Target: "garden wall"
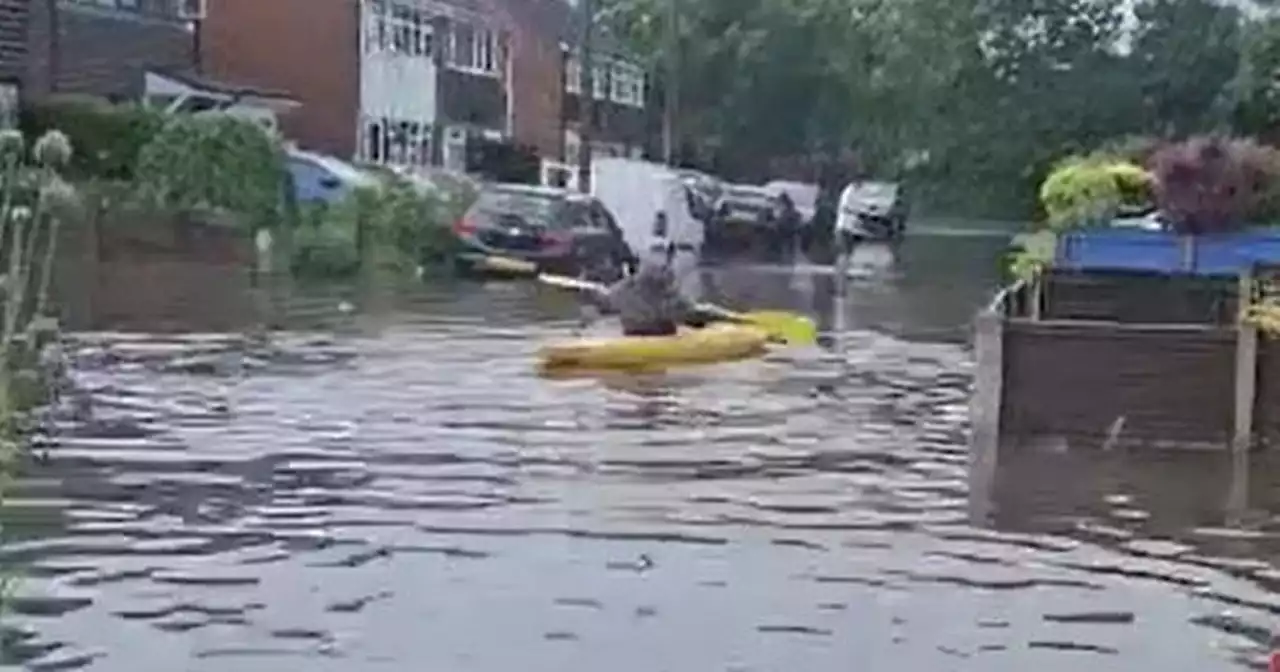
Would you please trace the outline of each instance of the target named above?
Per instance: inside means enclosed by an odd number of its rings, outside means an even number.
[[[55,289],[65,328],[72,330],[111,330],[161,332],[194,331],[241,331],[259,322],[250,273],[256,256],[252,241],[242,227],[209,217],[178,213],[120,209],[92,214],[84,225],[67,227],[62,235]]]
[[[1127,442],[1227,445],[1231,440],[1234,414],[1235,329],[1208,326],[1136,325],[1007,319],[1003,335],[1003,373],[1000,431],[1003,436],[1035,436],[1104,437],[1118,427],[1119,438]]]
[[[1161,274],[1115,271],[1052,271],[1043,277],[1043,318],[1050,320],[1080,320],[1154,324],[1231,324],[1237,309],[1238,279],[1234,276],[1209,276],[1186,274]]]
[[[1280,445],[1280,341],[1274,338],[1264,337],[1259,339],[1257,368],[1258,376],[1257,394],[1254,407],[1254,426],[1256,438],[1271,446]]]

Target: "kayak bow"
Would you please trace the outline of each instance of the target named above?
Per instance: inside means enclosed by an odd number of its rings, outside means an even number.
[[[737,312],[711,303],[699,303],[696,307],[698,311],[716,319],[757,328],[768,334],[770,340],[777,341],[790,345],[808,345],[816,342],[817,334],[816,326],[811,319],[792,312],[772,310],[743,312]],[[545,284],[562,288],[601,294],[607,293],[608,288],[601,284],[569,277],[541,274],[537,279]]]

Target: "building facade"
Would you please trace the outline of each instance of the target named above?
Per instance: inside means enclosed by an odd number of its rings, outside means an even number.
[[[144,93],[147,71],[193,71],[197,66],[196,33],[193,29],[205,4],[199,0],[179,3],[172,0],[21,0],[27,3],[27,56],[23,76],[23,92],[33,95],[60,93],[91,94],[115,100],[136,99]]]
[[[565,0],[490,0],[511,18],[513,41],[513,127],[515,141],[535,147],[543,158],[573,166],[578,160],[582,123],[581,68],[578,50],[583,17]],[[643,67],[600,27],[596,27],[593,55],[594,70],[592,136],[593,156],[640,156],[648,145],[647,77]]]
[[[27,54],[28,0],[0,0],[0,128],[11,127],[16,121],[22,79],[25,72]]]
[[[562,161],[564,151],[564,55],[561,38],[570,19],[570,9],[564,0],[491,0],[494,13],[503,17],[510,32],[512,133],[515,142],[532,147],[543,159]]]
[[[218,0],[205,25],[202,48],[206,68],[219,77],[289,91],[301,106],[282,120],[285,133],[304,147],[350,159],[388,165],[465,167],[467,143],[473,137],[505,138],[510,136],[508,33],[484,6],[463,0]]]
[[[579,51],[566,43],[563,48],[564,70],[563,87],[565,92],[562,116],[565,141],[565,162],[574,164],[583,150],[580,138],[584,124],[590,123],[591,157],[642,157],[648,147],[647,76],[645,70],[619,48],[610,48],[607,42],[598,47],[592,58],[592,91],[586,94],[582,91],[582,66]],[[591,96],[590,119],[584,119],[585,95]]]

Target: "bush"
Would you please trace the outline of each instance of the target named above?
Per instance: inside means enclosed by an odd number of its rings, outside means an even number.
[[[1156,178],[1156,197],[1158,204],[1179,232],[1190,234],[1226,232],[1239,230],[1252,220],[1266,217],[1275,212],[1280,174],[1280,154],[1273,148],[1260,145],[1251,140],[1216,137],[1197,137],[1183,142],[1165,145],[1152,156],[1150,166]]]
[[[283,149],[277,140],[252,121],[224,115],[191,116],[182,115],[169,118],[162,128],[143,148],[139,155],[136,176],[139,193],[145,200],[171,207],[191,209],[218,209],[242,215],[253,228],[274,226],[281,217],[287,174]]]
[[[362,263],[369,263],[402,274],[416,273],[419,268],[450,261],[460,245],[450,226],[471,203],[465,187],[434,189],[387,171],[380,170],[381,186],[355,189],[347,197],[335,204],[313,206],[305,215],[295,241],[293,265],[296,272],[307,275],[337,277],[353,274]],[[363,260],[359,247],[365,245]]]
[[[67,135],[76,150],[65,172],[72,179],[93,178],[115,180],[131,180],[134,176],[134,170],[141,150],[164,125],[165,118],[162,112],[136,104],[114,105],[97,98],[82,96],[55,96],[45,100],[27,104],[20,112],[19,126],[26,137],[39,137],[51,130],[57,129]]]
[[[1153,181],[1151,176],[1139,166],[1098,156],[1086,157],[1072,157],[1061,163],[1053,170],[1041,185],[1039,196],[1049,228],[1059,230],[1081,226],[1108,224],[1122,207],[1139,208],[1149,201],[1153,193]]]
[[[293,258],[291,262],[291,271],[300,276],[323,278],[340,278],[353,276],[359,270],[360,260],[357,249],[356,233],[354,228],[343,228],[338,220],[325,217],[322,212],[316,212],[296,232],[293,239]]]

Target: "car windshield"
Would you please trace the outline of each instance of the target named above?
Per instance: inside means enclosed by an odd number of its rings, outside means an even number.
[[[564,199],[557,194],[498,189],[485,189],[478,195],[476,208],[487,215],[512,214],[517,215],[530,224],[551,227],[557,223],[559,213],[564,203]]]
[[[866,182],[855,185],[854,191],[858,197],[867,199],[880,201],[885,200],[892,200],[896,197],[898,189],[897,185],[892,183],[874,182]]]
[[[770,200],[770,195],[757,189],[749,188],[732,188],[728,190],[728,196],[731,200],[745,204],[767,204]]]

